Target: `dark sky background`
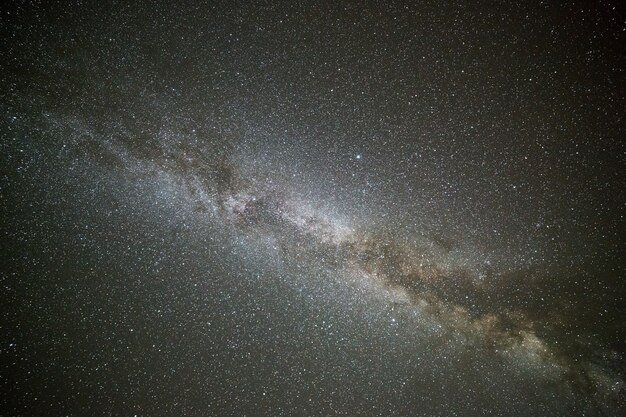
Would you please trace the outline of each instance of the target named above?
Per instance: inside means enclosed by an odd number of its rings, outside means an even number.
[[[366,1],[206,2],[11,2],[0,7],[0,273],[2,297],[0,344],[1,407],[8,416],[152,416],[157,415],[214,416],[619,416],[626,412],[625,228],[626,181],[624,136],[626,16],[622,2],[382,2]]]

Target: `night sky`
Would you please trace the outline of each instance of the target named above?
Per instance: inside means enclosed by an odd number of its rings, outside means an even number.
[[[626,414],[626,219],[626,124],[626,15],[623,2],[479,2],[307,1],[259,2],[230,0],[205,4],[137,1],[9,1],[0,8],[0,276],[2,308],[0,326],[0,414],[8,416],[618,416]]]

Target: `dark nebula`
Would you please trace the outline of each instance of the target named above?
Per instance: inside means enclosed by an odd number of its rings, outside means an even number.
[[[14,2],[1,7],[2,57],[0,64],[2,264],[3,314],[0,353],[3,415],[364,416],[618,416],[626,414],[625,229],[626,181],[624,134],[626,21],[623,4],[602,2],[443,4],[439,2],[215,2],[195,5],[152,2]]]

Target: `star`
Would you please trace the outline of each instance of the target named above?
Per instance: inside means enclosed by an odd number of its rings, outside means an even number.
[[[623,46],[626,41],[619,10],[590,2],[582,9],[554,2],[490,5],[376,2],[338,4],[334,2],[221,2],[190,7],[138,0],[120,8],[103,1],[67,6],[57,2],[10,2],[2,18],[2,159],[3,332],[6,336],[0,372],[13,377],[3,396],[6,415],[255,415],[464,416],[623,415],[626,357],[624,312],[623,159]]]

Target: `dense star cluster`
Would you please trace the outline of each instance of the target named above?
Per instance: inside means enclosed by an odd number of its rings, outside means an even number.
[[[0,117],[0,195],[3,314],[0,333],[1,407],[7,415],[358,416],[618,416],[626,413],[625,225],[626,179],[624,138],[626,14],[618,2],[503,3],[230,1],[175,6],[170,2],[11,2],[1,8]]]

